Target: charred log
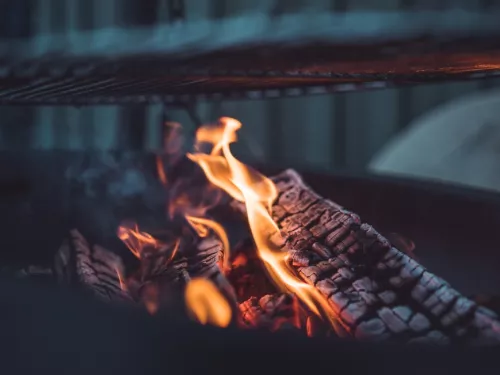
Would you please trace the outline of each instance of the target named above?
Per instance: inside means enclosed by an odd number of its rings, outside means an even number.
[[[124,274],[124,267],[120,257],[98,245],[90,245],[88,242],[78,230],[74,229],[70,231],[69,239],[65,240],[55,257],[54,264],[54,272],[57,278],[61,282],[76,286],[92,294],[98,298],[103,300],[120,302],[131,301],[130,296],[121,279]]]
[[[139,273],[131,281],[131,292],[135,299],[142,301],[147,306],[153,306],[152,311],[174,304],[180,300],[185,286],[189,280],[199,277],[206,278],[212,281],[223,295],[229,300],[233,307],[236,306],[236,297],[232,287],[219,267],[223,258],[223,247],[221,241],[210,235],[204,238],[184,236],[173,244],[174,248],[150,249],[145,249],[141,256],[141,265]]]
[[[273,207],[273,218],[280,228],[284,237],[283,250],[288,252],[291,266],[303,280],[316,287],[327,300],[349,336],[364,340],[387,340],[409,343],[428,343],[443,344],[450,343],[485,344],[500,343],[500,324],[497,315],[460,294],[445,281],[428,271],[416,261],[397,249],[369,225],[362,222],[357,215],[326,199],[321,198],[307,186],[296,172],[288,170],[273,178],[277,186],[279,195]]]

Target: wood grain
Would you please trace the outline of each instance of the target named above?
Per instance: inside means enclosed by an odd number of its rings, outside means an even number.
[[[496,314],[465,297],[444,280],[428,271],[418,262],[394,247],[370,225],[362,222],[359,216],[330,201],[319,196],[303,182],[300,176],[293,170],[288,170],[272,178],[278,187],[279,195],[273,207],[273,218],[281,230],[284,240],[283,251],[287,251],[290,264],[300,278],[317,288],[328,301],[335,315],[350,337],[362,340],[387,340],[406,343],[461,344],[498,344],[500,340],[500,323]],[[240,210],[242,206],[235,204]]]

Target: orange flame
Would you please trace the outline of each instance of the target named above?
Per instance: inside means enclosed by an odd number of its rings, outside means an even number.
[[[222,118],[220,121],[222,125],[222,129],[212,131],[209,127],[201,127],[197,134],[197,140],[211,140],[214,146],[210,155],[198,153],[188,154],[188,157],[202,168],[210,182],[224,190],[235,199],[245,203],[249,226],[257,248],[259,255],[276,285],[283,290],[287,290],[293,293],[314,313],[321,317],[326,316],[334,328],[339,326],[335,318],[336,313],[317,289],[299,279],[288,266],[286,253],[282,252],[280,247],[272,238],[280,235],[279,229],[270,214],[272,204],[277,196],[277,189],[271,180],[237,160],[232,154],[229,145],[236,140],[235,132],[241,127],[241,123],[231,118]]]
[[[179,237],[175,242],[174,246],[169,259],[168,262],[170,263],[175,257],[180,247],[180,243],[181,241]]]
[[[127,291],[127,286],[124,281],[120,271],[117,266],[115,269],[117,275],[121,290],[123,291]]]
[[[222,243],[224,255],[223,266],[223,270],[229,270],[229,252],[230,250],[228,237],[223,227],[218,223],[210,219],[191,216],[186,214],[185,217],[189,224],[190,224],[200,237],[206,237],[208,234],[208,229],[212,229],[219,238]]]
[[[156,164],[158,176],[161,182],[164,186],[167,186],[168,182],[167,178],[163,161],[161,157],[161,156],[158,155],[156,158]]]
[[[137,258],[141,259],[141,254],[144,248],[148,246],[158,248],[160,245],[159,241],[157,240],[148,233],[139,231],[138,227],[135,223],[134,228],[129,228],[122,225],[118,227],[117,235]]]
[[[231,321],[232,313],[230,305],[224,297],[218,290],[212,282],[206,279],[197,278],[189,281],[186,287],[185,292],[186,305],[189,313],[200,323],[204,325],[209,324],[223,328],[228,326]]]

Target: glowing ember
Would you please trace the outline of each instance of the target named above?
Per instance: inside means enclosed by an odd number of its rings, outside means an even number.
[[[198,322],[204,325],[209,324],[220,327],[226,327],[230,324],[232,316],[231,308],[229,304],[222,294],[218,290],[213,283],[206,279],[197,278],[192,280],[186,285],[185,295],[186,303],[188,311]]]
[[[160,180],[163,185],[166,186],[168,185],[168,182],[165,170],[164,164],[161,157],[159,156],[156,157],[156,162],[157,172]]]
[[[152,284],[148,284],[144,286],[142,294],[142,302],[147,311],[152,315],[156,314],[159,309],[159,291],[157,287]]]
[[[249,226],[259,254],[275,284],[282,290],[287,290],[295,294],[314,313],[321,317],[326,317],[335,329],[337,323],[335,318],[336,313],[324,298],[319,291],[299,279],[287,265],[286,255],[272,239],[279,235],[279,229],[270,215],[272,204],[278,195],[274,184],[271,180],[240,162],[232,155],[229,145],[237,139],[235,132],[241,127],[241,123],[234,119],[228,118],[221,118],[222,128],[201,127],[197,134],[197,142],[209,142],[214,145],[211,154],[204,154],[200,153],[188,154],[188,157],[202,168],[210,182],[224,190],[235,199],[245,203]]]

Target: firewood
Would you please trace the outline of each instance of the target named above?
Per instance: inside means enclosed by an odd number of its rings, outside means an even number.
[[[141,255],[141,267],[131,286],[131,292],[134,298],[152,306],[155,311],[161,308],[166,308],[170,305],[176,304],[178,299],[182,298],[182,292],[189,279],[200,277],[210,279],[228,300],[234,309],[236,305],[236,295],[232,287],[219,267],[223,256],[223,245],[215,236],[209,235],[203,238],[188,236],[184,236],[173,245],[175,249],[165,247],[161,249],[145,249]]]
[[[181,238],[171,246],[164,246],[160,248],[145,248],[141,254],[141,268],[139,274],[140,279],[144,281],[160,278],[166,279],[171,283],[184,283],[195,277],[213,278],[217,279],[218,275],[221,271],[219,266],[223,256],[223,247],[220,241],[215,237],[210,235],[203,238]]]
[[[331,201],[320,197],[302,181],[301,177],[293,170],[288,170],[272,178],[279,193],[272,210],[273,220],[278,224],[283,236],[283,251],[287,251],[290,264],[300,278],[317,288],[328,301],[337,320],[344,328],[348,336],[363,340],[389,340],[398,342],[446,344],[451,343],[474,344],[500,344],[500,322],[496,314],[465,297],[442,279],[426,270],[421,264],[397,249],[371,226],[361,221],[359,216]],[[240,210],[243,206],[235,204]]]
[[[124,273],[124,267],[120,257],[98,245],[91,246],[88,242],[78,230],[72,229],[69,238],[65,241],[57,253],[54,262],[54,273],[59,281],[79,287],[100,299],[108,301],[131,301],[130,296],[121,278]]]

